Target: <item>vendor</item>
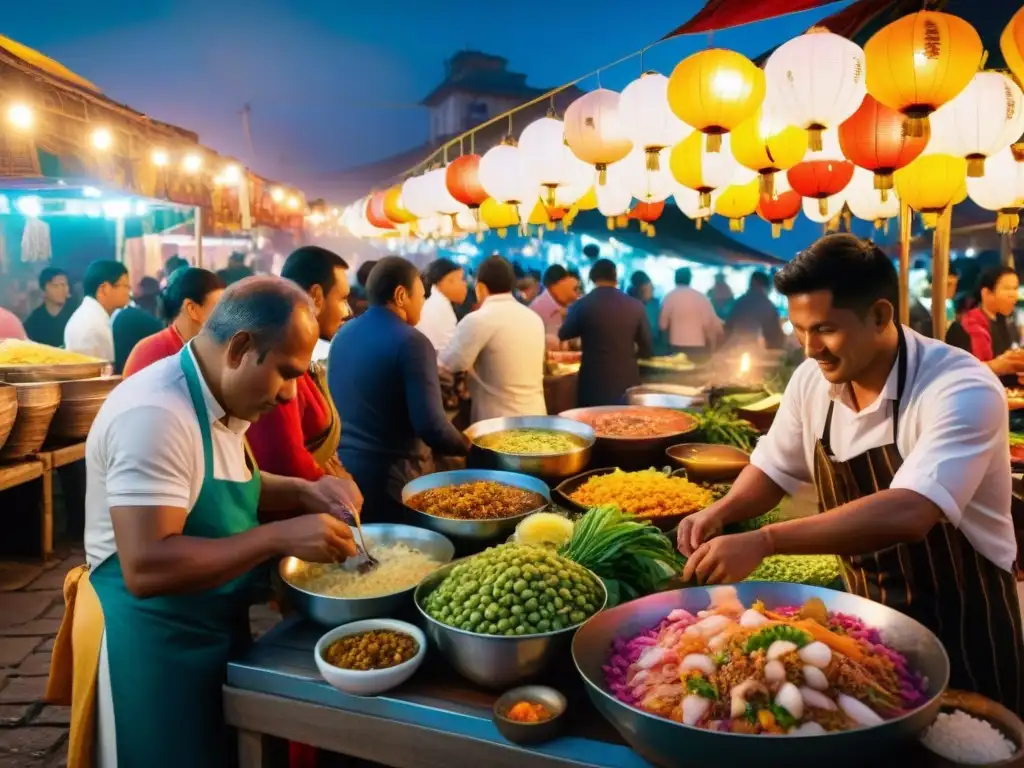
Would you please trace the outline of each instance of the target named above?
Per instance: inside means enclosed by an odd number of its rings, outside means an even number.
[[[468,290],[464,270],[460,266],[448,259],[440,258],[428,264],[423,279],[429,294],[424,304],[421,317],[415,328],[428,338],[435,350],[439,353],[448,345],[455,333],[458,321],[455,308],[463,305],[467,298]]]
[[[1024,374],[1024,356],[1016,353],[1015,346],[1021,338],[1012,317],[1018,299],[1019,279],[1014,269],[1007,266],[996,266],[983,271],[979,278],[977,294],[978,305],[966,312],[951,325],[946,336],[946,343],[968,351],[988,366],[1006,386],[1017,387],[1017,374]]]
[[[111,316],[129,303],[131,290],[127,268],[121,263],[110,260],[98,260],[90,263],[86,270],[83,280],[84,297],[81,303],[68,320],[64,334],[64,346],[67,350],[94,357],[113,363],[115,359],[115,348]]]
[[[295,395],[296,383],[308,366],[318,332],[312,302],[293,284],[275,277],[244,280],[228,289],[201,333],[179,354],[162,360],[119,385],[104,403],[90,432],[86,450],[88,480],[85,546],[89,572],[73,571],[64,587],[70,602],[61,631],[53,661],[49,695],[65,677],[69,651],[74,671],[70,765],[86,764],[94,721],[97,766],[125,766],[215,768],[233,764],[234,737],[224,725],[221,691],[229,658],[251,640],[248,611],[264,563],[287,554],[314,562],[335,562],[357,553],[350,529],[336,517],[349,502],[331,477],[315,483],[263,474],[247,455],[245,434],[250,422]],[[257,510],[288,511],[296,516],[266,525],[257,525]]]
[[[904,328],[895,321],[900,283],[890,259],[880,250],[848,233],[823,237],[778,272],[774,285],[789,301],[789,317],[808,357],[790,381],[773,425],[726,496],[708,509],[684,519],[678,530],[679,549],[689,557],[683,576],[705,583],[732,583],[747,577],[765,556],[780,554],[835,554],[843,557],[849,591],[897,609],[922,623],[940,638],[951,660],[950,687],[980,692],[1021,715],[1024,638],[1012,570],[1017,552],[1010,510],[1011,480],[1007,457],[1008,427],[1005,394],[990,372],[969,355]],[[757,531],[718,536],[724,525],[764,514],[806,483],[814,483],[823,514],[769,525]]]
[[[543,276],[544,292],[530,303],[530,308],[539,315],[544,323],[548,348],[556,350],[563,348],[559,338],[559,331],[570,305],[577,300],[578,278],[561,265],[556,264],[548,267]]]

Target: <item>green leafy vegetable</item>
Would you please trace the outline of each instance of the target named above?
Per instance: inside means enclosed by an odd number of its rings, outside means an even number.
[[[799,648],[808,644],[812,638],[807,632],[789,625],[779,624],[762,629],[748,638],[745,649],[748,654],[760,649],[766,649],[776,641],[788,641],[793,643]]]
[[[698,695],[709,700],[719,700],[718,692],[715,686],[709,681],[702,677],[695,676],[687,678],[686,686],[689,693]]]
[[[733,407],[724,401],[714,406],[709,405],[698,411],[689,411],[698,421],[698,427],[706,442],[733,446],[747,452],[751,451],[758,436],[757,430],[747,421],[738,417]]]
[[[806,584],[818,586],[831,586],[841,578],[841,564],[838,558],[832,555],[777,555],[766,558],[746,580],[754,581],[758,580]]]
[[[797,721],[786,709],[776,704],[772,703],[768,707],[774,716],[777,724],[783,729],[787,729],[796,725]]]

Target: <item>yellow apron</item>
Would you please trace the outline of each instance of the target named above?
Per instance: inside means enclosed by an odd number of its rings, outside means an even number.
[[[45,698],[47,703],[71,707],[69,740],[67,763],[68,768],[91,768],[94,764],[94,748],[96,717],[96,692],[104,625],[103,612],[97,595],[89,580],[88,566],[83,565],[72,569],[66,576],[64,586],[65,611],[52,653],[50,671]]]

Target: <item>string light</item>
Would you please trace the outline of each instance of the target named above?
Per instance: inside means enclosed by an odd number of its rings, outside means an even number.
[[[29,130],[32,126],[34,122],[34,115],[31,108],[27,105],[22,103],[15,103],[10,106],[7,111],[7,119],[13,127],[19,130]]]
[[[202,166],[202,157],[195,153],[188,153],[183,160],[183,168],[188,173],[197,173]]]
[[[94,148],[101,151],[105,151],[111,148],[113,141],[113,137],[109,129],[105,128],[96,128],[91,135],[91,141]]]
[[[274,202],[280,202],[285,199],[285,195],[284,190],[279,187],[276,187],[271,190],[271,197]]]
[[[40,198],[36,196],[22,196],[15,199],[15,207],[23,216],[37,218],[41,216],[42,212],[42,202]]]
[[[151,155],[151,158],[154,165],[158,167],[164,167],[168,165],[169,161],[168,153],[162,149],[154,149]]]
[[[238,184],[241,180],[241,168],[236,164],[228,164],[223,170],[220,176],[221,183],[226,184]]]
[[[293,209],[297,209],[299,206],[299,198],[293,195],[288,198],[287,204],[289,208]]]

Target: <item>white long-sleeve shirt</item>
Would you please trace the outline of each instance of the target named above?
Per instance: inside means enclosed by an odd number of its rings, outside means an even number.
[[[115,351],[111,317],[99,302],[91,296],[86,296],[67,322],[64,333],[64,345],[67,350],[113,362],[115,358]]]
[[[453,306],[446,296],[435,288],[424,304],[420,320],[416,328],[428,338],[437,352],[444,350],[450,342],[456,331],[457,319]]]
[[[689,286],[680,286],[669,293],[663,300],[660,317],[660,330],[667,331],[669,344],[674,347],[711,347],[719,343],[724,335],[724,325],[717,316],[709,299],[705,296]]]
[[[439,355],[439,363],[453,372],[469,371],[468,383],[472,404],[472,417],[474,421],[491,418],[528,415],[543,415],[547,413],[543,385],[543,373],[545,353],[545,324],[535,312],[519,303],[511,294],[500,294],[488,297],[480,308],[459,322],[451,342]]]

